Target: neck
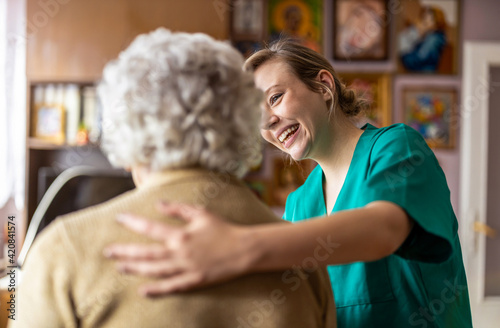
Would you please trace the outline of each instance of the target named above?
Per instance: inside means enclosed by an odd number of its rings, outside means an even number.
[[[140,165],[138,165],[131,168],[133,181],[137,188],[141,188],[146,180],[148,179],[151,173],[151,171],[148,167]]]
[[[326,182],[333,181],[346,174],[348,170],[358,141],[363,132],[363,131],[355,126],[346,118],[343,120],[335,120],[331,129],[332,133],[329,137],[323,148],[323,151],[319,154],[314,159],[322,168],[326,178]]]

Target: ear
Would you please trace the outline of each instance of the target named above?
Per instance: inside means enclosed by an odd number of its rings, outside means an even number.
[[[331,90],[334,95],[335,91],[335,87],[334,78],[330,72],[326,70],[322,69],[324,70],[320,70],[317,76],[317,80],[321,83],[325,85]],[[325,100],[330,100],[331,98],[330,94],[324,90],[322,88],[322,93],[325,98]]]

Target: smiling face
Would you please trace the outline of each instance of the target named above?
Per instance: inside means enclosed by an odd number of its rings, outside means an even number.
[[[332,125],[330,121],[327,101],[331,98],[327,93],[311,91],[292,71],[289,65],[278,59],[272,59],[259,66],[254,72],[256,86],[265,92],[265,100],[262,106],[263,114],[261,133],[264,139],[281,150],[291,155],[293,159],[298,160],[320,156],[329,148],[327,146],[331,139]]]

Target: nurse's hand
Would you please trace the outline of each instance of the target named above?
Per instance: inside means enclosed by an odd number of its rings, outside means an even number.
[[[162,295],[209,285],[228,280],[243,274],[249,270],[252,260],[252,240],[249,233],[251,229],[231,224],[204,210],[187,205],[175,204],[160,204],[159,209],[163,214],[185,220],[187,224],[181,227],[175,227],[147,220],[147,219],[130,215],[122,215],[118,219],[124,226],[131,230],[157,240],[157,244],[117,244],[107,247],[103,253],[108,257],[117,260],[117,267],[119,271],[146,277],[157,278],[154,282],[141,286],[139,290],[140,294],[149,296]]]

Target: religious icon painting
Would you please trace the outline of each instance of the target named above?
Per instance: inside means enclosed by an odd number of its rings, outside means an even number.
[[[389,23],[387,5],[387,1],[383,0],[336,0],[334,3],[334,10],[333,53],[335,60],[343,61],[360,60],[369,61],[386,60],[388,57],[388,25]]]
[[[457,52],[460,47],[458,34],[459,26],[459,0],[401,0],[401,11],[396,18],[396,44],[397,50],[398,72],[403,73],[444,74],[457,74]]]
[[[287,37],[294,40],[307,47],[320,53],[322,52],[323,7],[323,0],[268,0],[268,28],[269,38],[271,42],[280,38]]]

